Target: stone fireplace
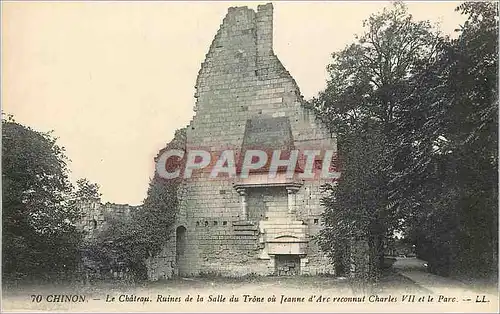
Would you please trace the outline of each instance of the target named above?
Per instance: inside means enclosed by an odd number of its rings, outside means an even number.
[[[300,257],[297,255],[280,254],[275,256],[275,274],[279,276],[287,276],[300,275]]]
[[[307,223],[296,218],[296,193],[301,188],[302,183],[286,178],[284,173],[278,173],[276,178],[271,179],[265,174],[254,174],[245,179],[240,179],[234,186],[241,196],[241,217],[245,220],[256,222],[259,228],[259,259],[268,260],[276,275],[285,275],[300,274],[301,259],[306,258],[309,239]]]

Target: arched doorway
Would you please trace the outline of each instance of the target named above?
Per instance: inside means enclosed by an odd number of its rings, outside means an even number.
[[[179,226],[176,230],[176,266],[178,271],[178,275],[181,276],[186,275],[187,271],[187,267],[186,256],[185,251],[186,253],[186,235],[187,229],[183,226]]]

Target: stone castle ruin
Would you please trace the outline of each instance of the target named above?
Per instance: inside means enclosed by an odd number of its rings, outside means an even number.
[[[79,221],[78,229],[82,230],[87,238],[95,236],[97,232],[101,231],[108,224],[111,217],[119,219],[131,219],[133,212],[141,210],[142,206],[134,206],[126,204],[106,203],[102,203],[98,200],[88,200],[80,202],[79,206],[82,213],[82,217]]]
[[[282,173],[271,179],[264,173],[253,172],[246,178],[209,178],[207,173],[202,172],[182,181],[178,196],[180,203],[175,225],[163,251],[157,256],[148,260],[149,278],[154,280],[176,276],[191,276],[210,274],[227,276],[262,275],[288,275],[333,273],[331,262],[320,250],[313,238],[321,228],[321,185],[328,181],[323,179],[301,180],[296,177],[288,178]],[[271,3],[258,6],[257,12],[246,7],[230,7],[210,47],[197,77],[195,115],[186,130],[186,150],[203,148],[214,152],[230,148],[242,152],[252,147],[287,150],[296,149],[336,149],[336,138],[314,119],[314,114],[306,109],[297,84],[273,52],[273,7]]]
[[[81,200],[78,205],[81,211],[81,216],[77,226],[83,233],[85,242],[90,243],[96,240],[100,233],[104,231],[113,224],[115,220],[128,221],[132,221],[135,212],[142,210],[142,206],[134,206],[126,204],[106,203],[102,203],[97,199]],[[131,275],[125,261],[115,260],[112,266],[100,264],[99,256],[96,256],[89,252],[82,252],[82,257],[78,271],[81,279],[87,280],[104,279],[130,279]]]

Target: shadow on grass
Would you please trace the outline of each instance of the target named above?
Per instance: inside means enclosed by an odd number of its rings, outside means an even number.
[[[346,279],[319,275],[315,276],[269,276],[249,275],[241,277],[235,277],[209,276],[205,275],[203,276],[187,278],[175,278],[161,281],[151,282],[147,284],[148,288],[153,289],[171,288],[174,287],[181,289],[185,288],[194,289],[199,289],[212,288],[214,289],[254,287],[277,287],[285,289],[289,288],[299,290],[306,289],[323,290],[321,289],[349,290],[349,285]]]
[[[147,281],[131,283],[112,281],[102,281],[84,284],[80,283],[44,284],[16,285],[16,287],[4,287],[4,292],[11,294],[25,294],[29,291],[36,293],[40,292],[49,293],[69,292],[74,293],[84,293],[90,295],[100,295],[106,293],[134,293],[134,291],[178,291],[196,290],[203,291],[207,290],[230,291],[240,290],[259,291],[270,289],[312,291],[324,291],[328,290],[348,294],[389,293],[397,291],[412,292],[416,293],[426,291],[411,280],[390,269],[385,271],[378,283],[368,283],[352,278],[341,278],[330,276],[266,276],[250,275],[242,277],[224,277],[213,274],[198,277],[184,278],[179,277],[171,279],[152,282]]]

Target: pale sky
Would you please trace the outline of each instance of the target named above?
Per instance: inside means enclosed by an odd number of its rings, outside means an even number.
[[[84,177],[100,185],[104,201],[137,205],[143,201],[154,169],[153,158],[172,138],[175,130],[188,124],[193,114],[195,83],[198,72],[210,45],[229,7],[246,5],[254,9],[263,2],[42,2],[2,2],[2,111],[13,115],[17,121],[40,131],[53,130],[60,146],[64,146],[69,157],[72,181]],[[362,20],[390,3],[385,2],[274,2],[274,51],[297,82],[306,100],[324,88],[327,77],[325,67],[330,61],[331,53],[354,41],[354,34],[362,32]],[[458,2],[412,2],[407,5],[415,18],[440,22],[442,32],[449,34],[465,19],[453,10]]]

